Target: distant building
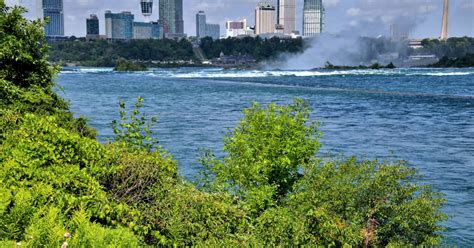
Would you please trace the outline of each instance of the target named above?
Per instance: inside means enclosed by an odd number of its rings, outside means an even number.
[[[210,37],[215,40],[219,39],[220,37],[220,25],[218,24],[206,24],[206,36]]]
[[[257,62],[255,58],[253,56],[249,55],[226,55],[225,56],[223,52],[221,52],[220,57],[213,60],[212,63],[213,65],[225,67],[238,67],[245,66],[249,67],[253,66]]]
[[[91,14],[89,18],[86,19],[86,38],[89,39],[97,39],[100,37],[99,28],[99,20],[96,14]]]
[[[177,34],[179,33],[164,33],[164,38],[175,40],[179,41],[179,40],[187,38],[187,35],[183,33]]]
[[[325,21],[325,10],[323,5],[322,0],[304,0],[303,17],[303,37],[313,37],[318,35],[322,33],[324,29]]]
[[[278,34],[285,34],[285,30],[283,25],[279,24],[276,24],[275,28],[275,32],[273,33]]]
[[[183,9],[183,0],[159,0],[159,18],[160,22],[163,26],[165,34],[172,33],[170,34],[175,34],[178,36],[182,36],[184,33]]]
[[[125,11],[120,13],[113,13],[110,11],[105,11],[106,37],[109,39],[132,39],[134,34],[133,29],[134,15],[129,12]]]
[[[199,11],[196,15],[196,37],[199,38],[210,37],[214,39],[219,39],[220,37],[220,25],[218,24],[208,24],[206,20],[206,16],[204,11]]]
[[[413,39],[409,40],[409,46],[410,48],[415,50],[423,48],[422,41],[422,39]]]
[[[245,19],[244,19],[240,21],[227,21],[226,24],[226,37],[235,37],[243,35],[246,35],[247,24],[247,20]]]
[[[255,12],[255,34],[258,35],[268,33],[274,33],[275,31],[276,20],[275,13],[275,7],[265,0],[261,0],[257,5]]]
[[[436,55],[432,54],[418,54],[416,55],[412,55],[407,58],[409,59],[404,60],[401,67],[418,67],[430,65],[435,63],[439,62],[439,60]]]
[[[37,0],[37,5],[38,17],[41,19],[47,19],[50,21],[45,24],[45,32],[46,36],[51,37],[64,36],[64,21],[63,4],[63,0]]]
[[[408,33],[409,27],[395,23],[394,23],[390,25],[390,29],[391,39],[394,41],[405,41],[409,39],[409,31]]]
[[[205,11],[199,11],[196,15],[196,37],[201,38],[205,37],[206,35],[206,16],[204,12]]]
[[[163,37],[163,29],[161,25],[157,22],[134,22],[133,25],[133,39],[162,39]]]
[[[278,7],[277,16],[277,24],[281,26],[283,29],[283,33],[288,34],[294,33],[296,30],[296,7],[295,0],[278,0],[277,9]]]

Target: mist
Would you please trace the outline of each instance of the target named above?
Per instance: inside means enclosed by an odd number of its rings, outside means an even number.
[[[376,38],[336,35],[324,34],[320,36],[306,41],[308,46],[303,53],[297,54],[282,54],[275,60],[267,63],[265,67],[269,69],[296,70],[306,70],[324,67],[327,61],[334,65],[356,66],[359,65],[369,65],[376,62],[386,64],[402,59],[408,52],[406,43],[402,42],[393,41],[382,36]]]
[[[400,15],[385,19],[380,16],[367,20],[361,20],[354,24],[349,24],[341,31],[336,34],[332,34],[324,33],[314,38],[305,40],[306,46],[303,53],[297,54],[283,54],[277,59],[267,64],[268,68],[273,69],[296,70],[305,70],[324,67],[327,61],[334,65],[354,66],[363,65],[370,65],[377,62],[383,64],[394,63],[406,57],[408,53],[408,48],[406,40],[411,32],[423,21],[423,17]]]

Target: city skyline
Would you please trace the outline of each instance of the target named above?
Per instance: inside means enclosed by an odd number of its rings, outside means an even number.
[[[412,0],[409,5],[406,1],[366,0],[323,0],[326,10],[326,20],[325,33],[339,33],[349,31],[356,32],[361,35],[373,36],[382,35],[388,35],[390,31],[390,24],[398,20],[409,23],[412,28],[410,37],[417,38],[428,37],[435,38],[439,37],[443,7],[443,0]],[[247,19],[250,26],[254,25],[254,12],[257,1],[251,0],[233,1],[227,0],[205,1],[187,0],[183,10],[184,26],[184,32],[193,35],[195,31],[195,15],[199,9],[206,11],[209,22],[220,24],[222,34],[225,29],[225,22],[229,20]],[[98,14],[100,21],[100,30],[105,30],[103,14],[109,8],[112,12],[131,11],[139,22],[143,20],[140,10],[139,1],[115,1],[105,0],[98,3],[91,0],[82,0],[76,1],[64,0],[65,35],[85,36],[86,30],[84,20],[91,14]],[[474,36],[474,18],[471,14],[474,9],[474,3],[469,0],[460,0],[451,2],[450,9],[450,36]],[[302,31],[302,20],[303,0],[296,0],[296,30]],[[34,0],[24,0],[23,5],[30,9],[29,18],[36,17]],[[158,10],[149,19],[153,21],[158,19]],[[269,1],[277,7],[277,0]],[[8,0],[6,2],[11,4],[18,1]],[[154,9],[159,8],[156,0]]]

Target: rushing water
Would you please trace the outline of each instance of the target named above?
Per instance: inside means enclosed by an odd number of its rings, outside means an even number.
[[[208,148],[222,156],[222,140],[227,131],[235,126],[242,114],[241,110],[250,106],[251,102],[288,104],[296,97],[308,100],[314,110],[314,119],[321,122],[323,148],[319,155],[357,155],[367,158],[408,160],[410,165],[418,169],[424,177],[425,182],[434,185],[435,190],[443,192],[449,201],[444,209],[450,216],[450,220],[444,224],[448,227],[446,242],[451,245],[474,246],[474,69],[419,69],[332,71],[247,71],[212,69],[178,69],[160,70],[138,73],[116,73],[108,69],[87,69],[69,68],[62,72],[57,80],[64,89],[63,96],[70,100],[73,111],[91,118],[90,124],[98,129],[101,140],[105,141],[112,136],[111,121],[118,118],[118,100],[123,99],[130,107],[137,96],[145,97],[144,112],[158,115],[159,119],[155,132],[163,147],[171,152],[179,162],[181,175],[191,178],[201,169],[198,161],[201,148]]]

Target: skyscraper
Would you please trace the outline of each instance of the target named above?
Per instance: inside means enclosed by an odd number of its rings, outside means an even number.
[[[205,11],[199,11],[196,15],[196,36],[199,38],[205,37],[206,35],[206,16],[204,12]]]
[[[218,24],[206,24],[206,35],[204,36],[210,37],[215,40],[219,39],[220,37],[220,25]]]
[[[97,16],[93,14],[92,13],[88,19],[87,17],[86,24],[86,31],[87,29],[86,35],[87,33],[86,38],[92,39],[96,39],[99,38],[99,20]]]
[[[183,7],[183,0],[159,0],[159,19],[164,28],[164,33],[179,34],[184,34]]]
[[[440,39],[443,40],[447,40],[449,37],[449,32],[448,27],[449,29],[449,0],[444,0],[444,9],[442,21],[442,29]]]
[[[275,7],[265,0],[262,0],[257,4],[255,12],[255,33],[256,35],[268,33],[274,33],[275,31],[276,22],[275,15]]]
[[[324,23],[325,14],[325,10],[323,6],[322,0],[304,0],[303,17],[303,37],[312,37],[317,35],[323,32],[325,21]]]
[[[278,0],[277,22],[279,25],[283,26],[284,32],[286,34],[290,34],[296,31],[296,9],[295,0]]]
[[[133,39],[133,27],[134,15],[129,12],[113,13],[110,11],[105,11],[106,37],[109,39]]]
[[[59,36],[64,36],[64,23],[63,4],[63,0],[37,0],[38,15],[40,19],[48,19],[49,21],[45,26],[45,30],[46,36],[52,37]]]

